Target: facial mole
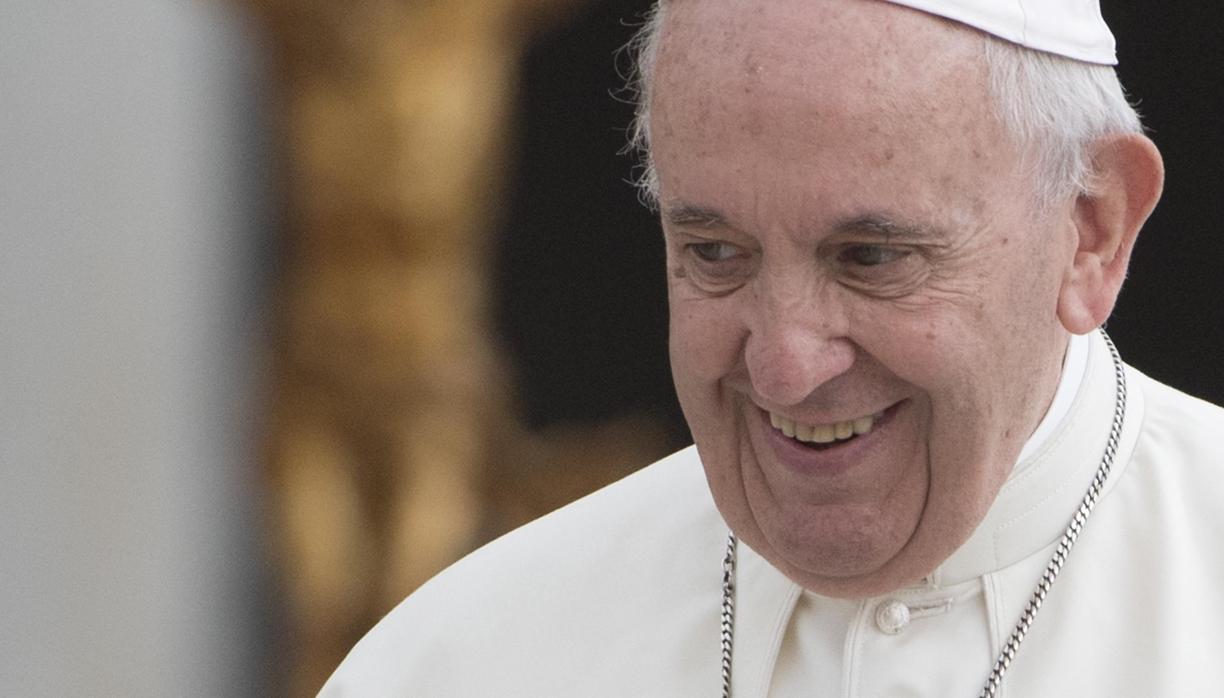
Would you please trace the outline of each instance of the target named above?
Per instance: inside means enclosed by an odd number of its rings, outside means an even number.
[[[682,267],[673,267],[672,272],[673,278],[681,279],[687,277],[687,271]]]
[[[884,153],[884,158],[887,162],[893,160],[895,156],[895,152],[891,149],[887,149]]]

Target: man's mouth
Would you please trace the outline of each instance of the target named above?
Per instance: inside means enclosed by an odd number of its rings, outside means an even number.
[[[804,424],[773,412],[769,413],[771,423],[774,428],[780,430],[785,436],[807,444],[825,445],[852,439],[857,436],[869,433],[877,421],[883,418],[884,412],[882,411],[874,414],[839,422],[823,424]]]

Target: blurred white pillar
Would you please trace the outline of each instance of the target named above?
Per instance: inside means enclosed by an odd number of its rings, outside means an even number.
[[[254,48],[231,3],[205,0],[0,0],[0,696],[233,696],[259,693],[266,610],[261,608],[253,444],[260,250],[269,247],[263,211],[262,149]]]

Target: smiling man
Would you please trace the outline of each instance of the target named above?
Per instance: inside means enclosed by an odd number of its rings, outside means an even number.
[[[739,696],[1190,696],[1215,691],[1224,644],[1207,618],[1224,617],[1224,517],[1215,503],[1224,491],[1224,461],[1212,438],[1224,430],[1224,411],[1162,386],[1123,364],[1100,327],[1113,309],[1137,234],[1161,194],[1163,166],[1115,78],[1113,40],[1094,1],[665,0],[640,35],[641,100],[634,142],[645,152],[644,191],[660,211],[667,252],[673,374],[696,445],[474,553],[411,596],[358,645],[324,690],[324,695]]]

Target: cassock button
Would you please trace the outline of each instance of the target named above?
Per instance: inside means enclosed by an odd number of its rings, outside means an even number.
[[[889,600],[879,605],[876,610],[875,619],[878,629],[887,634],[898,634],[909,624],[911,617],[910,610],[907,605],[897,600]]]

